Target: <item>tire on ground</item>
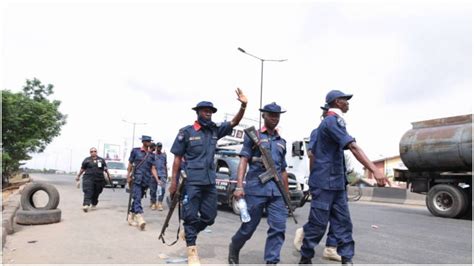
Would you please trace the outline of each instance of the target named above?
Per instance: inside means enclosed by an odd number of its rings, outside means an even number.
[[[48,224],[60,222],[61,218],[61,209],[45,210],[36,210],[19,210],[16,212],[15,223],[23,225],[31,225]]]
[[[21,206],[23,210],[51,210],[56,209],[59,204],[60,197],[57,189],[52,185],[46,183],[37,182],[26,185],[21,194],[21,198],[20,200]],[[34,194],[39,191],[43,191],[46,192],[48,196],[48,200],[47,204],[43,207],[36,207],[33,198]]]
[[[427,195],[426,200],[426,204],[430,212],[435,216],[453,218],[457,217],[463,213],[466,209],[468,205],[465,195],[461,188],[456,185],[438,184],[430,189]]]

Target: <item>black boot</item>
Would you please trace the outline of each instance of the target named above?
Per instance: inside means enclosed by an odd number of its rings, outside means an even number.
[[[353,265],[353,264],[352,260],[344,257],[341,257],[341,264]]]
[[[229,265],[238,265],[239,263],[239,252],[240,250],[235,249],[232,243],[232,241],[229,246],[229,248],[228,261]]]
[[[302,256],[299,262],[300,266],[302,264],[310,264],[311,266],[312,262],[311,258],[306,257]]]

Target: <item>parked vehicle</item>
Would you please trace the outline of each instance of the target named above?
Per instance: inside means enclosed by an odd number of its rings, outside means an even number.
[[[123,188],[124,188],[126,184],[127,174],[127,168],[124,162],[118,161],[106,161],[109,173],[110,173],[112,183],[110,185],[108,181],[106,184],[106,187],[115,187],[119,186]]]
[[[237,152],[233,150],[217,150],[215,157],[216,170],[217,172],[216,185],[218,196],[218,203],[221,205],[231,207],[235,214],[240,214],[237,202],[234,198],[233,195],[237,182],[237,171],[240,159]],[[290,198],[293,209],[294,208],[300,207],[300,202],[303,197],[303,193],[295,178],[293,177],[289,177],[289,184]]]
[[[442,118],[412,123],[413,128],[406,132],[400,141],[400,157],[408,169],[394,169],[394,177],[395,181],[405,181],[412,192],[426,194],[426,205],[430,212],[436,216],[454,218],[463,216],[472,211],[472,114],[459,116]]]

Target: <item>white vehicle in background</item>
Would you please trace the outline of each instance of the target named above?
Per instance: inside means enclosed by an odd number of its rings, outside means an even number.
[[[124,188],[126,184],[127,174],[127,167],[125,163],[121,161],[110,160],[106,160],[107,165],[109,173],[110,173],[111,180],[111,184],[109,184],[109,180],[107,180],[106,186],[116,187],[119,186],[122,188]]]
[[[309,191],[308,181],[310,173],[309,168],[308,146],[309,142],[309,138],[304,138],[304,139],[287,142],[287,152],[286,156],[287,166],[287,170],[288,174],[293,176],[297,180],[301,187],[301,189],[305,192]]]

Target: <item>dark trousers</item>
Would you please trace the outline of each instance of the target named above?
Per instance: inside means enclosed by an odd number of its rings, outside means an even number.
[[[328,190],[316,189],[312,191],[312,196],[311,207],[308,221],[304,226],[304,235],[303,244],[301,248],[301,256],[313,259],[315,246],[318,245],[325,233],[329,221],[334,235],[334,239],[337,239],[337,251],[340,256],[347,259],[351,259],[354,255],[354,242],[352,236],[352,224],[349,211],[347,199],[347,192],[344,190],[336,191]]]
[[[159,203],[160,202],[163,202],[164,196],[165,198],[166,188],[167,181],[166,179],[168,178],[164,177],[160,177],[161,179],[162,184],[161,187],[161,194],[158,198]]]
[[[157,189],[158,185],[153,176],[150,180],[149,185],[150,197],[150,201],[152,204],[156,203],[157,199]]]
[[[82,186],[83,186],[84,197],[83,201],[83,205],[97,205],[99,196],[103,190],[103,188],[105,184],[105,180],[95,180],[92,178],[88,178],[84,177]]]
[[[146,189],[149,187],[143,182],[139,184],[134,183],[133,185],[132,192],[132,199],[131,210],[130,210],[132,213],[139,214],[143,213],[143,209],[141,201],[143,197],[146,193]]]
[[[215,185],[186,185],[183,200],[183,219],[187,246],[195,246],[198,233],[203,230],[208,226],[213,224],[217,215],[217,191]]]
[[[153,177],[151,178],[149,187],[150,189],[150,201],[152,204],[157,202],[157,196],[158,192],[160,192],[160,196],[158,196],[158,202],[162,202],[163,201],[166,190],[166,177],[164,177],[160,176],[161,186],[158,187],[158,185],[156,181]],[[157,190],[160,189],[160,191]]]
[[[285,239],[286,221],[288,216],[288,212],[283,199],[281,196],[260,196],[246,195],[245,198],[251,218],[251,221],[247,223],[242,223],[240,228],[232,238],[232,244],[236,250],[240,250],[244,245],[252,236],[256,229],[263,215],[264,208],[266,208],[268,217],[267,222],[269,226],[265,245],[264,260],[269,263],[278,263],[280,260],[280,252]]]

